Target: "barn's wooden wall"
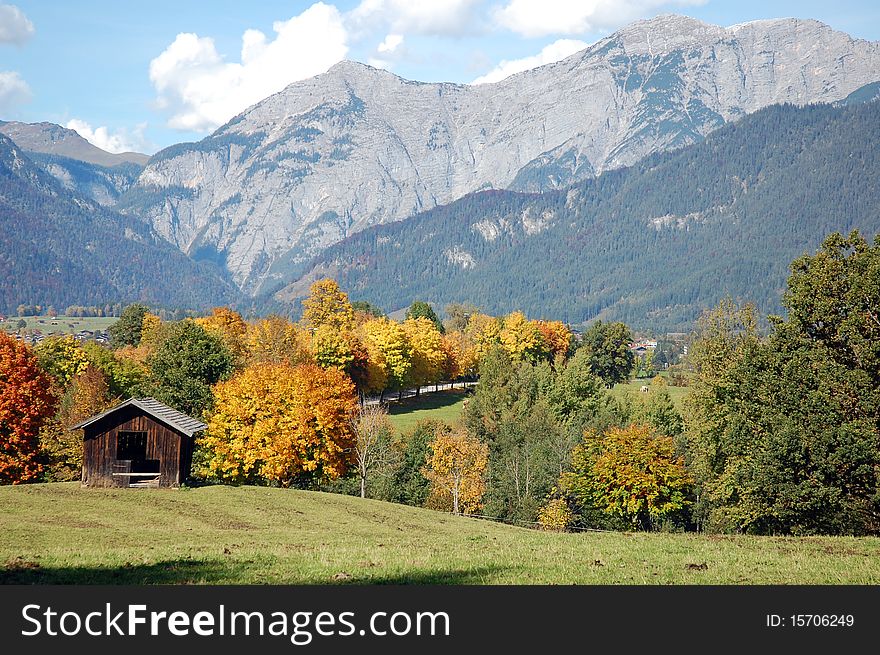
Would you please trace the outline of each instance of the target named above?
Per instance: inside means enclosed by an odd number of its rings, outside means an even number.
[[[156,421],[135,407],[127,407],[85,428],[83,450],[83,485],[91,487],[127,486],[123,478],[112,476],[116,459],[117,432],[122,431],[147,432],[147,458],[159,460],[160,473],[159,487],[176,487],[188,477],[192,454],[192,439],[183,435]]]

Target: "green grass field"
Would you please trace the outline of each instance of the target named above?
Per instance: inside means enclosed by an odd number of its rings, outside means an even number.
[[[27,329],[38,329],[46,335],[54,332],[66,334],[74,334],[82,330],[106,330],[117,321],[119,317],[75,317],[59,316],[53,319],[47,316],[31,316],[20,318],[16,316],[11,316],[4,322],[0,322],[0,330],[9,331],[14,331],[18,329],[18,322],[23,319],[27,324]]]
[[[429,419],[441,420],[451,424],[457,421],[461,413],[464,400],[470,392],[462,389],[451,389],[432,393],[424,393],[418,398],[407,398],[400,401],[389,402],[388,406],[390,419],[399,433],[405,432],[415,426],[418,421]]]
[[[634,379],[624,383],[617,383],[610,391],[613,396],[620,398],[626,395],[630,395],[635,399],[651,394],[651,379]],[[675,407],[681,412],[682,406],[682,401],[690,391],[689,387],[680,387],[672,386],[667,384],[666,388]],[[643,394],[640,390],[642,386],[648,386],[649,390],[648,394]],[[661,376],[666,377],[662,372]]]
[[[179,490],[115,490],[81,489],[77,483],[2,486],[0,497],[0,583],[172,584],[177,583],[299,583],[606,584],[880,584],[880,538],[786,538],[629,533],[546,533],[426,510],[340,495],[266,488],[217,486]]]

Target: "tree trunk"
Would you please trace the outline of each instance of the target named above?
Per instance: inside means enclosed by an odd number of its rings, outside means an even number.
[[[360,476],[360,496],[361,498],[365,498],[365,489],[366,477],[363,473]]]

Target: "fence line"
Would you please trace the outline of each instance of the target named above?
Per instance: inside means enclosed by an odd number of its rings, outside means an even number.
[[[435,384],[418,387],[419,395],[438,392],[458,388],[465,389],[474,387],[478,383],[475,381],[467,381],[461,382],[446,381]],[[383,395],[382,402],[393,402],[417,396],[416,388],[411,388]],[[363,402],[367,405],[379,404],[379,396],[365,397]]]

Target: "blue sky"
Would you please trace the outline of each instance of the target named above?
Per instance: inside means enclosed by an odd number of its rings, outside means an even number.
[[[265,0],[259,2],[156,0],[146,3],[97,0],[73,2],[21,1],[5,4],[0,0],[0,120],[50,121],[72,127],[99,146],[112,151],[135,149],[150,153],[175,142],[197,140],[252,103],[298,79],[318,74],[343,57],[371,64],[413,80],[462,82],[491,81],[510,73],[567,56],[633,20],[663,13],[679,13],[724,26],[751,20],[791,16],[817,19],[861,39],[880,40],[880,4],[873,0],[812,1],[698,0],[337,0],[320,3]]]

